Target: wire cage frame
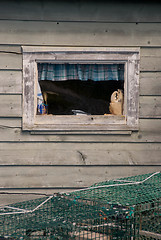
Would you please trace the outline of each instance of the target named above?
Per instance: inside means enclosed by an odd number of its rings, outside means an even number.
[[[137,239],[140,240],[161,239],[161,193],[160,189],[161,185],[161,173],[158,172],[153,173],[118,179],[108,181],[94,184],[88,188],[78,190],[68,193],[58,193],[50,196],[22,202],[0,207],[0,239],[40,239],[71,240],[84,240],[89,239],[110,240],[114,239],[131,240]]]

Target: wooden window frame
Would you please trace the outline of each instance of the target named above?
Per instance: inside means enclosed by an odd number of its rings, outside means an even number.
[[[140,53],[140,48],[113,48],[91,47],[35,47],[25,46],[22,47],[23,55],[23,130],[57,131],[86,131],[129,130],[138,130],[139,108],[139,75]],[[125,116],[107,115],[37,115],[37,92],[38,76],[37,63],[43,63],[41,62],[58,63],[101,63],[108,64],[112,63],[125,64],[125,70],[124,77],[125,75],[124,92],[124,108]]]

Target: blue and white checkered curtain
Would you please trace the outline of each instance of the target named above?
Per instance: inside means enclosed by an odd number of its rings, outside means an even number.
[[[54,64],[45,63],[41,64],[38,64],[39,81],[42,80],[60,81],[67,80],[83,80],[85,81],[90,79],[91,80],[96,81],[117,80],[124,80],[124,68],[123,64]]]

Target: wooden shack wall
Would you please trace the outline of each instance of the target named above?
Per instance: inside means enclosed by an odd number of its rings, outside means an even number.
[[[113,3],[100,1],[15,1],[1,1],[0,6],[0,192],[50,193],[84,187],[96,182],[118,177],[146,173],[161,170],[161,45],[161,4],[155,3],[128,2],[122,3],[117,2]],[[58,134],[35,134],[22,131],[22,52],[21,45],[38,46],[88,46],[121,47],[140,47],[141,54],[140,73],[140,95],[139,99],[140,107],[139,132],[119,134],[68,134],[64,133]],[[8,196],[0,194],[1,202],[5,202]],[[14,201],[19,200],[19,196],[14,198]]]

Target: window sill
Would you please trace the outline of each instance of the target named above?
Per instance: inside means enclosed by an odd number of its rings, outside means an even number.
[[[59,128],[61,128],[61,125],[65,125],[68,128],[73,125],[79,125],[79,127],[83,125],[84,126],[88,126],[105,125],[114,124],[121,125],[126,124],[125,116],[111,115],[112,114],[104,115],[86,115],[80,114],[82,115],[36,115],[35,118],[35,125],[49,125],[49,127],[52,125],[59,125]]]
[[[46,131],[42,130],[41,131],[39,130],[34,130],[30,131],[30,134],[33,135],[110,135],[108,136],[115,135],[113,136],[120,135],[131,136],[131,135],[133,131],[129,130],[105,130],[99,131],[87,130],[73,131],[75,130],[71,131],[63,130],[57,131],[59,130],[52,131],[54,130],[49,131],[45,130]]]
[[[29,127],[27,125],[26,130],[24,125],[23,131],[24,130],[32,131],[31,132],[31,134],[100,134],[105,135],[103,134],[112,135],[127,135],[131,134],[131,131],[136,131],[138,130],[137,126],[132,126],[132,127],[127,125],[125,120],[125,116],[107,115],[100,116],[98,115],[73,115],[69,116],[69,115],[64,116],[60,115],[36,115],[35,119],[34,124]]]

